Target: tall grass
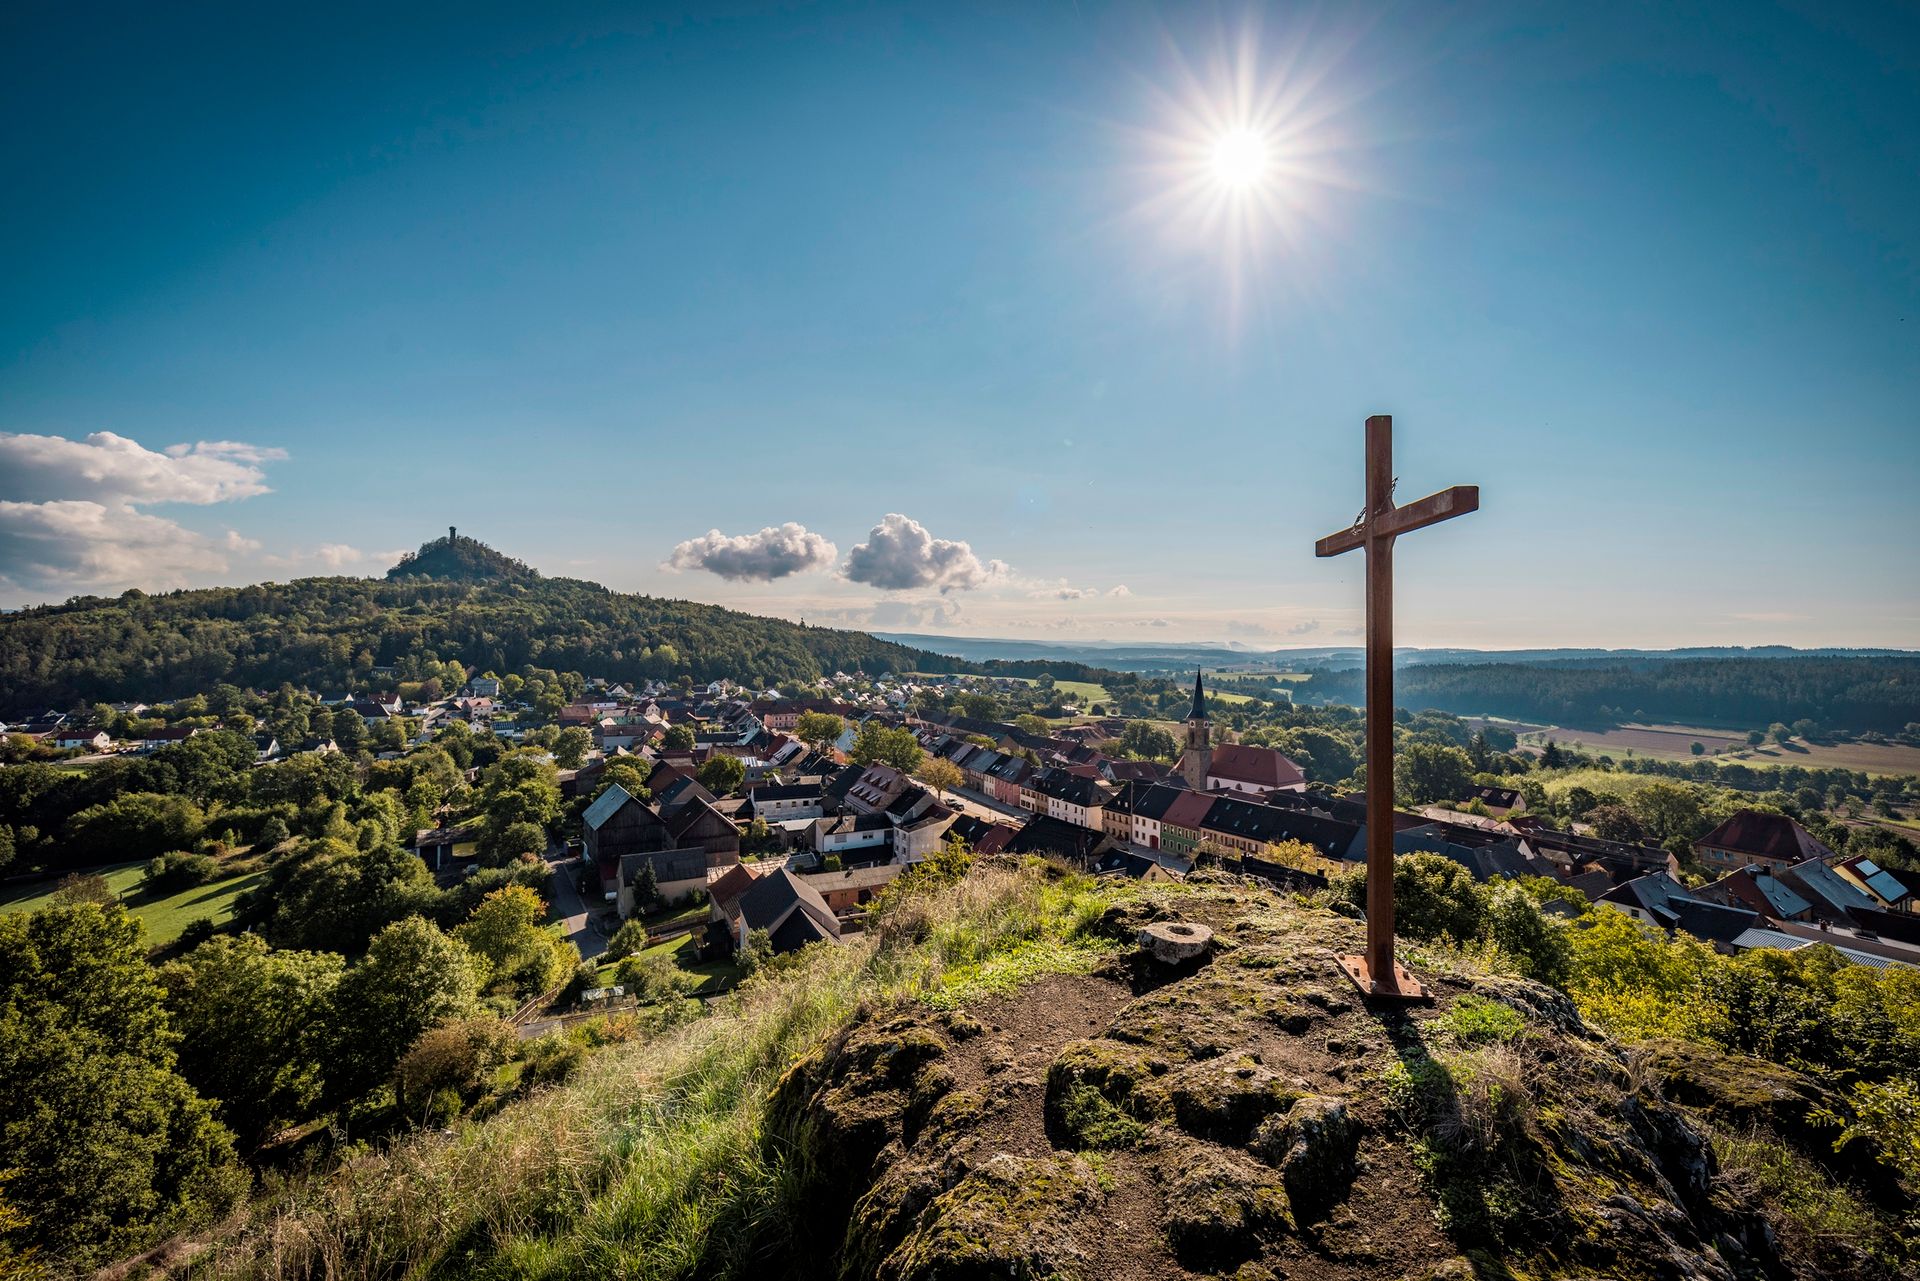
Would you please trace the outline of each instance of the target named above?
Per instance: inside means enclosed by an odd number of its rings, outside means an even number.
[[[948,889],[906,894],[884,904],[867,932],[832,947],[815,947],[744,984],[708,1014],[647,1041],[612,1047],[589,1058],[577,1078],[448,1133],[425,1133],[261,1197],[201,1258],[205,1275],[260,1278],[623,1277],[650,1280],[745,1273],[801,1208],[795,1174],[759,1141],[770,1091],[786,1068],[841,1027],[862,1003],[934,997],[956,984],[976,983],[1008,957],[1023,977],[1051,968],[1084,968],[1087,930],[1112,897],[1105,887],[1031,866],[979,868]]]

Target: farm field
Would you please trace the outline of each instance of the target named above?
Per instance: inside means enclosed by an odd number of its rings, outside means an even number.
[[[1056,680],[1054,688],[1064,696],[1077,702],[1084,707],[1096,702],[1106,702],[1111,697],[1105,687],[1099,683],[1073,680]],[[1029,685],[1036,684],[1035,678],[1012,678]]]
[[[1691,744],[1700,742],[1708,755],[1723,749],[1745,746],[1744,734],[1681,726],[1632,724],[1605,730],[1592,730],[1554,726],[1517,729],[1524,743],[1541,746],[1550,737],[1563,746],[1578,746],[1585,750],[1620,755],[1630,750],[1637,755],[1679,760],[1694,759]]]
[[[1742,748],[1719,758],[1723,762],[1735,761],[1751,767],[1798,765],[1809,768],[1843,768],[1875,774],[1920,775],[1920,747],[1907,744],[1844,743],[1825,745],[1795,739],[1785,746],[1770,743],[1758,749]]]
[[[1736,763],[1755,768],[1796,765],[1809,768],[1842,768],[1874,774],[1920,775],[1920,746],[1894,743],[1877,744],[1853,742],[1825,745],[1794,738],[1785,746],[1769,742],[1758,748],[1748,748],[1744,733],[1684,726],[1631,724],[1608,730],[1582,729],[1489,717],[1468,717],[1474,727],[1495,726],[1515,732],[1523,746],[1539,749],[1549,737],[1562,746],[1618,756],[1628,754],[1659,759],[1694,760],[1690,744],[1698,741],[1707,749],[1704,759],[1721,764]]]
[[[259,883],[264,873],[252,873],[190,888],[157,898],[148,898],[141,888],[145,864],[136,862],[109,867],[103,873],[110,889],[118,896],[131,915],[143,923],[149,945],[158,948],[174,943],[190,921],[207,916],[220,926],[230,919],[235,898]],[[18,890],[0,903],[0,912],[26,912],[47,905],[58,888],[57,880],[47,880]]]

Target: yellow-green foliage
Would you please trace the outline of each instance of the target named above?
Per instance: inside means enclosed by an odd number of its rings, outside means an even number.
[[[1920,1073],[1920,971],[1903,968],[1881,970],[1849,963],[1831,947],[1813,946],[1792,953],[1760,948],[1729,958],[1682,934],[1671,940],[1619,912],[1602,908],[1571,932],[1575,967],[1568,987],[1584,1016],[1624,1040],[1667,1037],[1699,1041],[1809,1071],[1840,1070],[1874,1081]]]

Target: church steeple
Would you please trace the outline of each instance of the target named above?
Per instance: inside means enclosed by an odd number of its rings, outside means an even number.
[[[1207,715],[1200,671],[1197,669],[1191,711],[1185,725],[1183,750],[1177,766],[1178,771],[1189,787],[1196,791],[1206,790],[1211,761],[1211,726]]]

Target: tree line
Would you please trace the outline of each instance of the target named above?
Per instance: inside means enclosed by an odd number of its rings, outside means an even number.
[[[1629,721],[1642,721],[1751,727],[1810,720],[1818,731],[1904,733],[1920,722],[1920,657],[1800,657],[1786,658],[1720,658],[1582,662],[1569,664],[1518,663],[1428,664],[1407,666],[1396,674],[1396,696],[1402,703],[1465,715],[1492,715],[1597,729]],[[1302,701],[1357,703],[1364,699],[1362,670],[1315,671],[1295,688]]]

